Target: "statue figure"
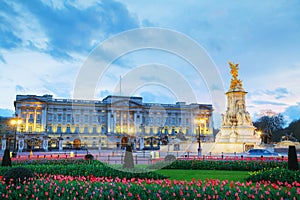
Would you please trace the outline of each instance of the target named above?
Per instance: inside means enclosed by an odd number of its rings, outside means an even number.
[[[247,122],[251,125],[253,125],[251,118],[249,113],[247,112],[245,116],[246,118],[246,122]]]
[[[230,60],[229,63],[231,69],[231,73],[234,79],[237,79],[238,75],[238,68],[239,70],[238,65],[240,64],[233,64]]]
[[[231,79],[231,82],[230,89],[234,89],[237,86],[241,88],[242,86],[242,81],[239,79],[237,79],[238,75],[238,71],[239,67],[238,69],[239,64],[233,64],[233,63],[229,61],[229,64],[231,69],[230,73],[232,74],[233,79]]]
[[[236,118],[237,116],[237,122],[239,125],[243,125],[245,120],[245,116],[244,105],[240,103],[238,103],[238,110]]]

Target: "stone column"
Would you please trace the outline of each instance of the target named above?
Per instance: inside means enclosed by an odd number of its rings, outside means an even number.
[[[29,128],[28,127],[29,122],[28,124],[29,118],[29,110],[27,107],[26,111],[26,115],[25,126],[25,130],[27,133]]]
[[[42,111],[41,118],[41,122],[42,122],[41,126],[45,128],[44,132],[47,133],[47,129],[46,131],[47,127],[47,118],[46,120],[47,115],[47,111],[46,106],[43,106]]]
[[[34,121],[33,130],[31,131],[36,132],[36,127],[37,113],[37,108],[34,108]]]

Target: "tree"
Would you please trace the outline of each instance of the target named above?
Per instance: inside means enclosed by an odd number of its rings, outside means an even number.
[[[290,123],[288,127],[285,130],[285,132],[289,134],[293,134],[294,137],[299,141],[300,141],[300,119],[296,120]]]
[[[283,129],[285,122],[283,115],[280,112],[279,114],[271,116],[263,116],[253,123],[256,128],[257,126],[257,129],[263,131],[265,135],[264,134],[264,138],[263,138],[265,143],[269,143],[271,139],[273,140],[272,136],[277,132]]]

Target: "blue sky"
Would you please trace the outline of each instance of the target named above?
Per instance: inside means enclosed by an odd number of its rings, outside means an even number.
[[[81,68],[93,50],[104,41],[122,32],[134,29],[148,27],[158,27],[176,31],[189,37],[202,46],[215,64],[223,81],[225,90],[229,88],[230,78],[228,63],[229,60],[240,64],[239,78],[243,80],[243,85],[247,93],[247,108],[253,118],[263,111],[270,109],[284,114],[287,120],[299,119],[300,110],[300,56],[300,2],[296,0],[276,1],[201,1],[195,0],[188,1],[170,0],[136,1],[132,0],[122,1],[105,0],[101,1],[45,1],[33,0],[23,1],[0,1],[0,115],[10,115],[14,109],[13,104],[16,94],[52,94],[58,98],[72,98],[74,82]],[[118,84],[119,77],[129,72],[136,66],[151,63],[157,63],[166,65],[182,74],[189,81],[196,93],[196,100],[200,103],[212,103],[211,97],[205,83],[204,77],[197,77],[183,60],[165,52],[146,50],[141,50],[121,57],[113,63],[103,79],[99,83],[95,97],[100,99],[106,95],[113,93]],[[179,99],[166,88],[157,85],[153,86],[149,85],[140,88],[131,94],[144,96],[145,101],[169,103],[173,103]]]

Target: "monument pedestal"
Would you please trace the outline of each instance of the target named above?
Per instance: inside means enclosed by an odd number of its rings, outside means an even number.
[[[246,151],[252,148],[258,147],[256,143],[246,142],[234,142],[236,143],[228,142],[216,142],[214,146],[211,150],[211,153],[214,154],[231,153],[241,153]]]
[[[227,99],[227,108],[226,113],[222,115],[222,125],[219,132],[216,136],[216,142],[214,147],[212,150],[213,153],[234,153],[234,152],[238,153],[243,152],[247,150],[252,147],[256,147],[260,144],[261,138],[255,131],[256,128],[253,126],[251,118],[249,113],[246,109],[246,104],[245,97],[247,93],[242,86],[242,81],[238,77],[238,64],[229,63],[231,70],[232,77],[229,91],[226,93]]]
[[[253,126],[222,126],[220,130],[216,137],[216,143],[252,143],[259,144],[260,142],[260,137],[255,131],[255,127]]]

